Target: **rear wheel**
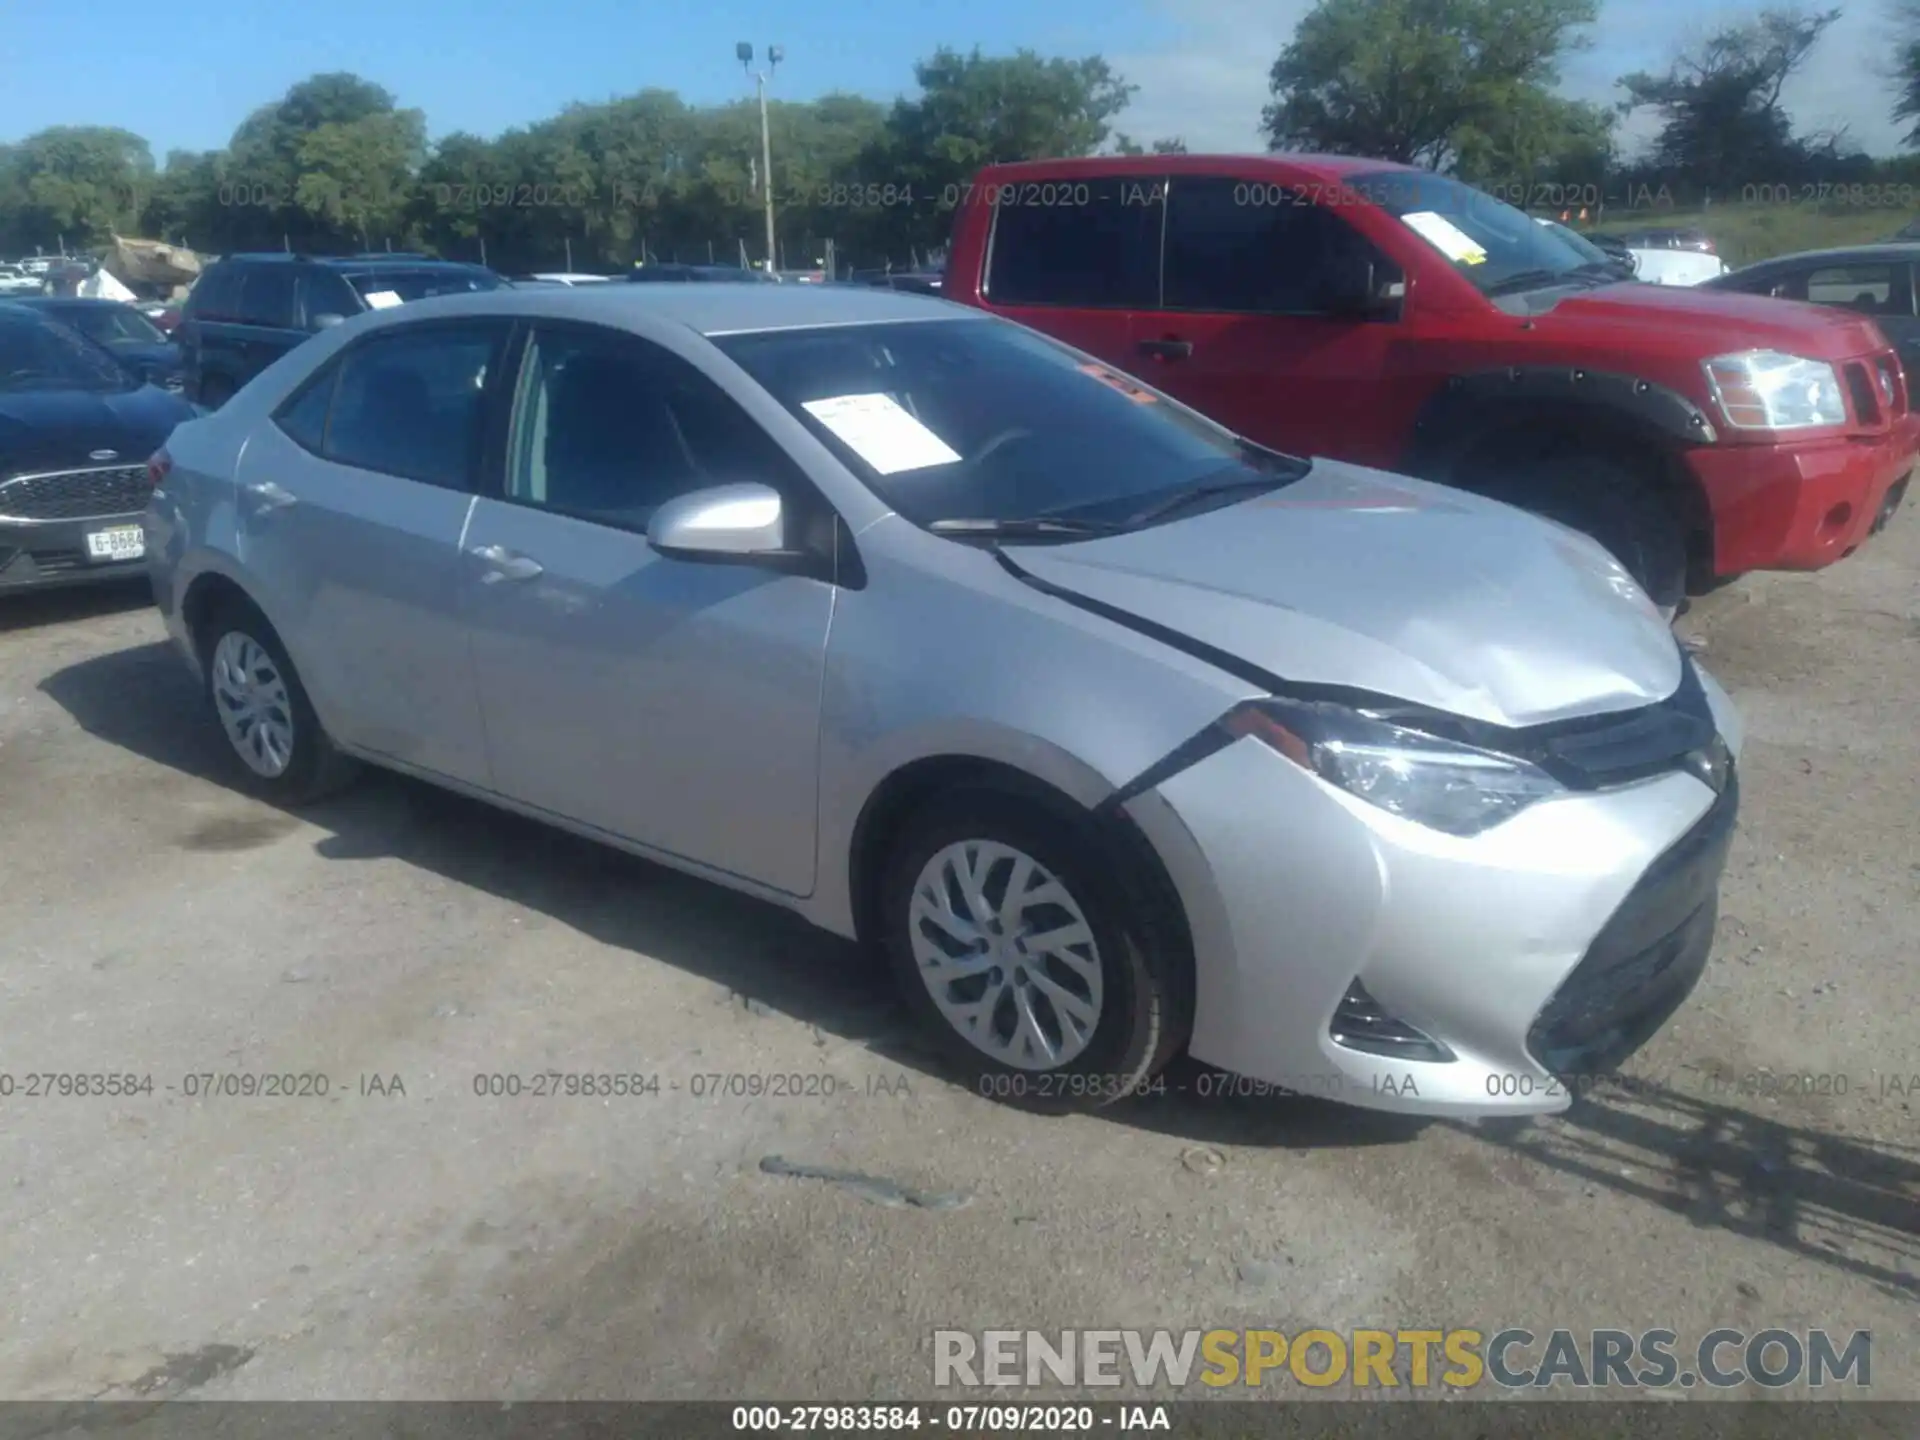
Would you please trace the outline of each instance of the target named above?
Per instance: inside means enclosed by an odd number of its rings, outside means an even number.
[[[1688,556],[1685,526],[1670,491],[1646,459],[1594,450],[1581,436],[1567,434],[1516,438],[1470,461],[1453,483],[1551,518],[1592,537],[1605,546],[1670,620],[1682,610],[1687,592]]]
[[[1028,800],[991,791],[966,791],[939,798],[908,823],[893,850],[880,892],[886,953],[907,1003],[959,1073],[981,1094],[1034,1109],[1056,1112],[1092,1109],[1137,1092],[1184,1046],[1191,1026],[1191,963],[1185,950],[1119,878],[1114,861],[1084,828]]]
[[[355,763],[339,752],[325,734],[293,664],[276,633],[255,605],[234,599],[221,606],[203,626],[200,637],[209,702],[229,744],[242,765],[244,786],[263,798],[292,805],[315,800],[341,787],[357,773]]]

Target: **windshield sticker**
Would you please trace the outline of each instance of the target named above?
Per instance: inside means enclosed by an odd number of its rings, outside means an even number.
[[[402,301],[398,293],[390,290],[368,292],[364,297],[369,308],[380,309],[400,305]]]
[[[1444,217],[1432,211],[1414,211],[1401,216],[1403,223],[1420,235],[1450,260],[1460,264],[1475,265],[1486,262],[1487,253],[1475,240]]]
[[[845,395],[806,402],[802,406],[879,474],[887,475],[959,462],[962,457],[886,393]]]
[[[1098,364],[1084,364],[1076,367],[1083,373],[1117,391],[1136,403],[1146,405],[1155,404],[1158,397],[1118,373]]]

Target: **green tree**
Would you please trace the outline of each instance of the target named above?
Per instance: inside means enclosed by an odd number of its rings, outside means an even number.
[[[221,169],[219,196],[227,212],[222,229],[240,244],[277,246],[284,237],[306,248],[358,247],[397,228],[415,200],[415,173],[425,157],[425,119],[419,110],[400,110],[390,91],[347,72],[318,74],[293,86],[280,100],[256,110],[236,131]]]
[[[1797,140],[1779,98],[1787,81],[1800,69],[1825,31],[1842,15],[1838,8],[1814,13],[1796,9],[1770,9],[1745,22],[1724,27],[1678,53],[1664,75],[1636,72],[1620,79],[1628,95],[1624,110],[1651,106],[1663,120],[1651,162],[1696,188],[1785,183],[1796,179],[1810,159],[1810,147]]]
[[[1093,155],[1109,140],[1112,122],[1139,88],[1124,81],[1101,57],[1045,58],[1027,49],[1002,57],[987,57],[977,48],[967,55],[944,47],[914,68],[921,94],[895,102],[883,136],[863,160],[861,170],[872,181],[910,187],[915,203],[889,211],[871,233],[870,246],[904,258],[908,245],[924,248],[944,244],[952,219],[952,206],[977,170],[986,165],[1048,157]]]
[[[0,188],[14,209],[10,228],[24,248],[50,248],[63,236],[70,247],[105,244],[114,232],[130,232],[137,225],[154,187],[155,172],[151,149],[143,138],[116,127],[60,126],[36,132],[9,149],[5,158],[6,177]]]
[[[1496,144],[1514,150],[1512,141],[1497,141],[1504,117],[1523,109],[1546,116],[1561,57],[1587,43],[1574,32],[1596,19],[1596,0],[1319,0],[1270,69],[1271,102],[1262,114],[1270,148],[1353,154],[1438,168],[1452,164],[1470,144],[1484,157]]]
[[[1188,153],[1184,141],[1178,137],[1158,139],[1145,148],[1123,132],[1115,132],[1112,143],[1113,154],[1124,156],[1142,156],[1147,154],[1166,155]]]

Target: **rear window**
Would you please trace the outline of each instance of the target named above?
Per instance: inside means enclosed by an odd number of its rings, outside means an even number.
[[[444,295],[487,291],[502,288],[504,282],[491,272],[475,268],[447,266],[441,267],[347,272],[345,279],[371,308]]]

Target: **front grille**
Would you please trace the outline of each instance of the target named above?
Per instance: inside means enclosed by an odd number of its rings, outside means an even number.
[[[1879,400],[1875,392],[1875,381],[1869,377],[1866,365],[1859,362],[1849,362],[1844,367],[1844,375],[1856,421],[1863,424],[1871,425],[1879,423],[1881,417]]]
[[[21,476],[0,483],[0,519],[47,521],[100,518],[134,514],[144,511],[153,493],[144,464]]]
[[[1733,775],[1707,814],[1650,867],[1531,1025],[1527,1049],[1546,1070],[1568,1080],[1603,1073],[1637,1051],[1685,1001],[1705,968],[1716,923],[1718,889],[1738,811],[1738,777]]]
[[[1624,784],[1684,767],[1688,756],[1711,746],[1718,732],[1712,711],[1691,659],[1683,661],[1681,683],[1667,700],[1638,709],[1542,727],[1529,744],[1509,748],[1536,763],[1561,782],[1575,788],[1589,790]]]

